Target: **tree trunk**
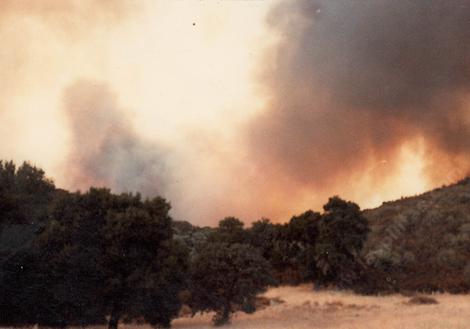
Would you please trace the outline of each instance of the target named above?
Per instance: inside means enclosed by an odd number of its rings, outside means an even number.
[[[230,319],[230,309],[231,309],[230,305],[228,305],[224,308],[223,315],[223,323],[228,323]]]
[[[108,323],[108,329],[117,329],[118,327],[118,323],[119,319],[114,317],[111,317]]]
[[[221,326],[226,324],[229,323],[230,320],[231,310],[230,304],[226,305],[225,305],[222,310],[217,311],[213,319],[213,322],[215,326]]]
[[[116,306],[114,306],[112,311],[110,317],[108,324],[108,329],[117,329],[120,316],[120,312],[118,307]]]

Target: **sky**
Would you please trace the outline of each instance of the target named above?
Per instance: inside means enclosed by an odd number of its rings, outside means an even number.
[[[146,197],[162,195],[172,203],[172,217],[210,226],[226,216],[236,216],[248,222],[267,216],[275,221],[286,221],[293,215],[312,208],[317,210],[334,194],[356,201],[362,207],[374,207],[387,200],[415,194],[456,180],[470,172],[469,63],[469,1],[462,0],[403,1],[397,4],[390,0],[366,1],[235,1],[65,0],[3,0],[0,4],[0,158],[17,162],[28,161],[44,169],[58,187],[84,191],[91,186],[106,186],[117,192],[141,191]]]

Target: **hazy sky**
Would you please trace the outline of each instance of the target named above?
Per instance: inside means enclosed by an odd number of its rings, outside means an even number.
[[[157,181],[155,191],[184,199],[185,209],[203,207],[222,198],[224,187],[239,179],[223,171],[224,164],[218,161],[230,161],[238,156],[233,152],[224,160],[238,126],[262,107],[263,99],[257,94],[256,67],[262,53],[275,38],[268,32],[264,18],[274,2],[260,1],[69,1],[47,0],[19,1],[11,0],[0,3],[0,70],[1,74],[0,129],[0,157],[19,161],[28,160],[44,168],[60,187],[85,189],[90,181],[71,178],[70,157],[87,151],[83,142],[99,144],[98,140],[88,132],[76,137],[66,109],[65,91],[80,81],[84,84],[105,86],[113,96],[124,121],[134,130],[133,134],[146,142],[158,144],[154,148],[165,148],[168,155],[165,159],[171,167],[171,190],[161,191]],[[96,110],[90,99],[88,109],[78,108],[69,110],[79,117],[86,112],[90,120],[85,124],[91,132],[106,134],[101,125],[111,122],[107,115],[101,120],[92,117]],[[130,161],[134,159],[110,159],[99,164],[105,171],[117,162]],[[142,174],[138,170],[131,173],[136,181],[142,181]],[[115,185],[112,181],[97,181],[104,184]],[[129,189],[142,187],[131,183]],[[183,191],[174,185],[185,185]],[[82,95],[86,99],[94,96]]]
[[[434,147],[435,155],[443,155],[447,167],[458,168],[452,173],[429,173],[429,131],[435,131],[432,125],[417,129],[417,119],[401,116],[399,122],[387,115],[386,125],[381,129],[373,111],[359,113],[375,131],[369,135],[351,133],[325,145],[324,140],[333,138],[331,131],[360,130],[365,121],[345,126],[335,119],[363,103],[362,92],[369,93],[367,83],[376,79],[376,75],[357,80],[365,88],[356,90],[359,99],[347,99],[344,84],[354,84],[347,74],[358,74],[353,69],[339,71],[328,66],[345,64],[349,59],[334,52],[352,52],[356,44],[344,43],[321,29],[334,29],[339,18],[357,29],[357,22],[348,18],[363,12],[361,21],[368,22],[367,13],[384,13],[383,8],[348,8],[347,2],[339,1],[336,8],[322,0],[314,8],[304,1],[282,4],[278,1],[182,1],[2,0],[0,4],[0,159],[28,160],[43,168],[59,187],[84,190],[90,185],[106,185],[117,191],[142,191],[147,195],[162,194],[171,201],[175,218],[206,224],[227,215],[239,216],[248,222],[267,215],[275,220],[287,220],[289,216],[312,207],[318,209],[331,194],[339,194],[355,200],[365,207],[378,205],[385,200],[423,191],[432,186],[451,181],[469,170],[462,146],[449,156],[445,147]],[[459,110],[468,118],[467,88],[461,87]],[[388,95],[379,94],[369,106],[381,107]],[[343,146],[349,137],[359,139],[358,149]],[[380,70],[397,82],[403,74]],[[388,37],[389,33],[384,27],[383,35],[358,32],[369,37]],[[339,109],[326,117],[318,113],[334,107]],[[324,23],[311,31],[310,20]],[[365,157],[368,161],[349,161],[353,156]],[[403,92],[400,85],[394,92],[398,100]],[[356,65],[361,70],[374,60]],[[420,132],[415,134],[401,134],[408,129]],[[325,162],[317,161],[318,154],[325,155]],[[451,141],[444,137],[434,143]],[[332,96],[344,103],[331,102]],[[394,134],[407,137],[386,138]],[[468,137],[463,131],[457,138]],[[460,130],[468,129],[470,120]],[[430,78],[426,74],[418,83]],[[443,2],[432,0],[437,7]],[[466,1],[452,0],[465,5]],[[286,112],[298,108],[299,112]]]

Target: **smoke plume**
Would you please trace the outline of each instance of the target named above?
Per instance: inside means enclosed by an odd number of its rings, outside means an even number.
[[[32,1],[0,0],[0,37],[3,47],[0,53],[0,119],[4,127],[0,131],[0,156],[17,160],[30,160],[45,168],[61,187],[86,190],[91,185],[109,186],[116,191],[140,191],[147,196],[164,195],[174,204],[173,217],[211,225],[228,214],[248,221],[267,216],[275,220],[286,220],[294,213],[313,207],[317,209],[334,193],[358,202],[363,207],[453,181],[470,173],[470,0],[285,0],[279,6],[263,1],[256,4],[191,3],[119,0],[43,0]],[[271,41],[276,41],[257,64],[254,60]],[[268,30],[258,22],[269,10]],[[259,72],[255,79],[247,72],[256,65]],[[254,90],[253,84],[261,85],[261,94]],[[93,81],[77,81],[78,77],[89,77]],[[121,102],[133,111],[121,108]]]
[[[305,1],[286,2],[276,8],[269,17],[269,23],[280,39],[280,43],[265,59],[266,64],[261,78],[268,101],[268,108],[248,126],[248,141],[254,160],[263,173],[275,180],[283,179],[296,189],[305,188],[332,193],[342,192],[359,174],[370,175],[371,184],[378,183],[400,166],[398,155],[403,145],[411,141],[422,140],[426,151],[426,172],[432,181],[441,183],[469,173],[470,163],[470,0],[378,0],[370,1],[332,0]],[[386,163],[382,170],[371,170],[376,163]]]
[[[116,98],[107,85],[83,80],[75,83],[66,90],[64,98],[65,111],[71,135],[71,145],[67,162],[65,166],[67,173],[69,184],[76,188],[88,189],[89,186],[105,186],[120,192],[140,192],[147,196],[163,195],[170,179],[170,174],[167,170],[165,152],[161,146],[147,141],[138,136],[126,111],[119,108]]]

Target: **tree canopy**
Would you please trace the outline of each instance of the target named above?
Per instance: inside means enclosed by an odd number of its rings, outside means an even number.
[[[11,161],[0,161],[0,224],[32,224],[40,222],[44,222],[47,218],[47,210],[54,196],[55,191],[55,187],[52,181],[46,178],[44,171],[26,162],[18,167]]]
[[[206,246],[191,264],[190,280],[191,284],[191,298],[190,302],[193,312],[216,311],[213,321],[217,325],[223,324],[229,321],[231,315],[234,311],[234,304],[240,305],[253,304],[256,295],[265,290],[267,286],[273,283],[268,262],[264,259],[256,249],[248,245],[236,243],[232,244],[220,242],[216,243],[208,243]]]
[[[362,214],[358,205],[354,203],[343,200],[338,197],[332,197],[324,207],[325,212],[322,216],[318,228],[318,240],[315,247],[315,251],[316,265],[318,269],[318,274],[317,279],[322,283],[334,283],[338,285],[352,286],[358,278],[357,276],[360,271],[357,261],[359,258],[359,253],[366,239],[369,232],[369,228],[367,220]]]

